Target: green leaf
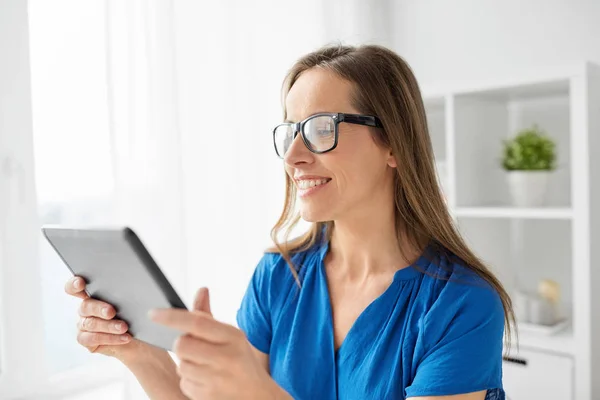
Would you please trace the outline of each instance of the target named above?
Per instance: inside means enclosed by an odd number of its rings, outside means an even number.
[[[516,136],[508,140],[503,140],[503,156],[502,165],[505,170],[554,170],[556,161],[556,143],[542,130],[535,124],[530,128],[524,129],[518,132]]]

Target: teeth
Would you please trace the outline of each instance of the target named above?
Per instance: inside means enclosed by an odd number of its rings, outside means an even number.
[[[328,182],[328,179],[323,179],[319,180],[303,180],[297,181],[297,186],[301,189],[307,189],[320,185],[324,184]]]

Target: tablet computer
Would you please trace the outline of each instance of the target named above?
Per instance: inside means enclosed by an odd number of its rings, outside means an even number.
[[[123,320],[129,325],[129,333],[135,338],[166,350],[172,350],[172,345],[181,332],[155,323],[148,318],[148,311],[155,308],[187,308],[136,233],[128,227],[108,228],[83,228],[46,225],[42,227],[42,233],[72,273],[85,279],[87,293],[90,297],[107,302],[115,307],[117,314],[115,318]]]

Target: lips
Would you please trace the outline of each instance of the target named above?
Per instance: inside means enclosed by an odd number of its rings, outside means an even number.
[[[305,198],[314,194],[321,191],[332,179],[328,177],[315,175],[302,175],[294,178],[295,183],[297,188],[299,197],[301,198]]]
[[[296,184],[298,188],[304,190],[323,185],[327,183],[332,179],[329,178],[320,178],[316,179],[302,179],[296,180]]]

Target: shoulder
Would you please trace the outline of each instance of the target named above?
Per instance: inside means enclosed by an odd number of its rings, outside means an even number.
[[[255,273],[265,276],[271,276],[278,273],[281,266],[286,264],[284,259],[281,254],[273,252],[265,252],[260,259],[256,266]]]
[[[290,298],[295,298],[299,288],[297,277],[302,282],[306,273],[312,266],[317,264],[318,256],[313,249],[294,253],[290,256],[292,267],[281,254],[274,252],[265,252],[260,259],[255,268],[249,284],[248,291],[261,305],[266,313],[272,316],[276,321],[281,311],[285,306]]]
[[[265,252],[260,259],[254,271],[252,279],[255,285],[259,286],[260,290],[264,293],[274,294],[286,292],[294,286],[297,286],[296,276],[302,281],[307,272],[319,261],[319,248],[312,248],[307,250],[292,253],[290,256],[291,266],[281,254],[276,252]]]
[[[463,332],[476,327],[485,327],[486,333],[496,333],[496,336],[501,337],[504,329],[504,308],[499,292],[482,276],[459,261],[449,262],[443,258],[437,262],[432,262],[425,268],[421,288],[428,298],[426,312],[422,321],[424,329],[434,336],[450,330],[457,332]]]
[[[441,396],[450,394],[475,392],[484,389],[498,389],[502,387],[502,363],[504,320],[504,312],[500,294],[488,280],[460,262],[448,262],[442,258],[439,262],[432,262],[423,266],[423,275],[420,282],[419,304],[421,308],[416,319],[418,323],[416,343],[411,357],[416,373],[410,384],[406,389],[407,397],[430,396]]]

